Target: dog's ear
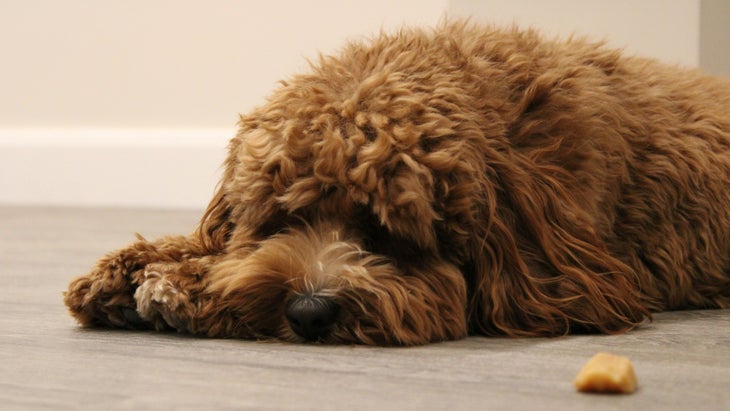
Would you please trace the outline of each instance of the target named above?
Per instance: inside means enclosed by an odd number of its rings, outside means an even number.
[[[633,269],[609,254],[598,232],[594,231],[587,216],[583,215],[581,205],[562,179],[516,155],[515,161],[502,163],[502,167],[512,167],[499,173],[502,186],[494,190],[498,206],[493,209],[487,232],[477,234],[483,241],[474,243],[473,257],[472,299],[469,306],[471,324],[477,331],[488,334],[504,334],[516,336],[559,335],[574,331],[615,333],[630,329],[642,322],[649,312],[640,302],[641,298]]]
[[[218,187],[215,194],[209,204],[194,234],[205,249],[212,253],[219,253],[224,249],[229,238],[233,230],[234,225],[230,217],[230,208],[227,203],[222,188]]]
[[[230,241],[240,246],[249,242],[256,236],[279,229],[277,218],[280,214],[277,202],[288,187],[290,180],[294,180],[293,162],[288,160],[282,153],[285,142],[279,131],[288,125],[281,121],[275,121],[263,127],[258,115],[254,115],[249,118],[241,118],[238,134],[230,141],[227,159],[224,164],[224,173],[213,197],[200,223],[196,233],[202,244],[214,252],[223,251]]]
[[[224,172],[222,177],[216,188],[215,193],[208,206],[194,234],[202,245],[204,247],[212,253],[218,253],[224,250],[235,228],[235,224],[232,213],[233,209],[229,202],[227,192],[234,177],[238,161],[236,153],[240,146],[240,134],[230,142],[228,150],[228,156],[224,164]]]

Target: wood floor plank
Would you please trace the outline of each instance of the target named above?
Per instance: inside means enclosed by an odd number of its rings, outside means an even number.
[[[465,340],[411,348],[387,348],[305,345],[205,339],[167,333],[80,329],[67,314],[60,296],[71,277],[84,273],[98,257],[133,240],[134,231],[149,237],[190,232],[201,212],[146,210],[0,207],[0,273],[3,285],[0,297],[0,409],[259,409],[386,410],[533,409],[550,410],[683,409],[730,410],[730,310],[693,311],[664,313],[634,332],[617,336],[575,336],[553,339],[470,338]],[[570,382],[585,361],[597,351],[607,351],[631,357],[639,379],[639,390],[630,396],[590,395],[575,392]]]

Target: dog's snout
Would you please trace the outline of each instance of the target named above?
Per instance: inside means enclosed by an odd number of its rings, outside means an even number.
[[[286,309],[286,317],[292,330],[298,335],[308,341],[317,341],[327,336],[339,313],[339,305],[330,298],[318,296],[310,296],[300,296],[290,302]]]

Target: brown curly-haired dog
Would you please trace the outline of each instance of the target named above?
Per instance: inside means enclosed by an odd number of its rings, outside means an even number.
[[[309,73],[285,81],[264,106],[241,118],[239,132],[231,142],[222,183],[193,235],[138,241],[103,258],[88,275],[73,280],[64,300],[80,324],[135,328],[171,328],[205,336],[347,343],[411,345],[463,337],[470,333],[517,336],[551,336],[574,332],[619,332],[631,329],[661,309],[730,307],[730,84],[701,74],[634,57],[583,40],[544,41],[535,32],[448,23],[433,31],[407,30],[347,46],[338,57],[322,57]]]

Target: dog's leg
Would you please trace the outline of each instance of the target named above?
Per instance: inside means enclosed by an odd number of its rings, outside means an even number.
[[[159,330],[171,327],[179,331],[196,333],[195,319],[200,310],[201,296],[207,282],[206,275],[211,265],[218,257],[214,256],[206,256],[175,263],[156,263],[150,264],[145,268],[142,281],[134,293],[134,298],[136,302],[137,312],[143,320],[152,325]]]
[[[145,320],[138,315],[134,298],[135,289],[145,280],[146,274],[154,271],[152,267],[166,266],[170,267],[182,264],[188,260],[199,260],[210,252],[193,237],[173,236],[175,237],[165,237],[155,241],[148,241],[140,237],[137,241],[122,249],[112,253],[101,259],[89,273],[73,280],[64,294],[64,300],[72,315],[84,326],[100,325],[127,328],[151,328],[155,323]]]
[[[258,276],[252,275],[244,267],[237,265],[238,257],[229,258],[226,264],[227,255],[217,255],[191,259],[180,262],[149,264],[143,272],[139,273],[139,284],[134,293],[137,310],[141,320],[157,329],[173,328],[181,332],[223,338],[272,338],[276,333],[267,323],[280,324],[280,313],[273,312],[284,306],[283,280],[265,280]],[[235,270],[229,289],[216,284],[215,275],[210,272],[220,270],[221,266],[229,268],[232,264],[241,270]]]

